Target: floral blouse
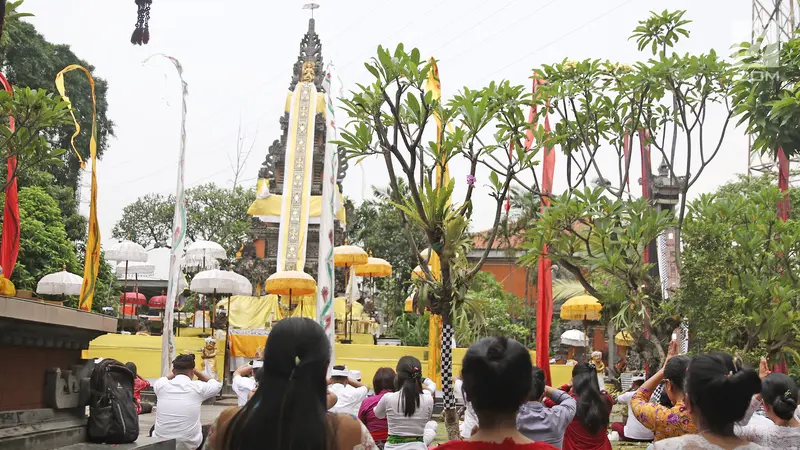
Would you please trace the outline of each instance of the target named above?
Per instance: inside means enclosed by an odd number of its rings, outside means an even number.
[[[672,408],[668,408],[662,405],[649,402],[652,392],[640,388],[634,395],[630,402],[631,409],[637,420],[645,427],[654,432],[654,441],[681,436],[687,434],[696,434],[697,430],[692,421],[684,402],[677,402]]]

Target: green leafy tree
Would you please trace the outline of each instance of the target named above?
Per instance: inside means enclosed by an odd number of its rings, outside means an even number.
[[[424,89],[431,65],[422,59],[418,48],[407,52],[401,43],[393,53],[382,47],[378,47],[377,56],[364,65],[373,78],[342,102],[351,120],[350,127],[342,132],[341,144],[351,158],[381,157],[388,171],[391,200],[401,214],[409,251],[425,273],[425,298],[429,299],[431,311],[442,316],[444,326],[452,326],[452,312],[464,299],[469,286],[485,261],[493,245],[502,215],[502,205],[513,183],[519,183],[521,173],[532,172],[537,150],[525,151],[524,140],[531,125],[527,123],[523,107],[528,105],[530,97],[524,86],[514,86],[507,82],[493,83],[478,90],[465,88],[445,104],[433,99],[433,93]],[[485,252],[475,263],[468,264],[466,258],[471,242],[468,230],[471,218],[475,174],[479,165],[491,171],[487,183],[496,204],[492,215],[494,219]],[[452,198],[455,180],[446,181],[441,168],[455,158],[466,160],[471,183],[460,203]],[[436,280],[419,252],[427,247],[436,251],[440,258],[441,278]],[[449,436],[454,439],[458,436],[458,424],[455,409],[447,408],[444,413]],[[452,132],[443,127],[435,142],[426,142],[434,128],[434,115],[455,126]],[[412,227],[422,229],[427,243],[421,249],[414,238]],[[408,195],[403,197],[397,181],[403,177],[409,185]],[[445,341],[442,355],[447,357],[450,343]],[[450,376],[451,367],[443,365],[444,377]],[[534,192],[539,191],[536,186],[524,185]]]
[[[681,269],[681,286],[676,307],[688,317],[694,335],[690,345],[697,351],[722,350],[741,355],[753,363],[766,354],[777,363],[786,352],[793,355],[799,363],[800,335],[798,325],[800,302],[800,268],[796,256],[800,248],[800,223],[794,217],[784,222],[778,219],[776,205],[781,195],[777,188],[757,179],[748,184],[742,180],[722,187],[717,193],[704,195],[692,203],[685,225],[683,265]]]
[[[384,323],[390,324],[403,313],[405,300],[410,290],[411,272],[418,263],[417,258],[408,251],[408,242],[405,236],[400,212],[388,201],[388,193],[373,187],[374,199],[365,201],[356,208],[349,233],[354,243],[369,251],[376,257],[383,258],[392,265],[392,277],[375,279],[376,301],[382,311]],[[423,233],[417,228],[411,228],[417,246],[423,249],[426,242]],[[404,182],[399,181],[401,189],[407,193],[408,187]]]
[[[64,264],[69,272],[83,274],[74,247],[68,239],[57,202],[40,187],[28,187],[19,190],[20,219],[20,250],[17,264],[12,275],[12,280],[17,288],[35,291],[38,280],[45,275],[61,270]]]
[[[737,55],[742,72],[733,89],[735,112],[740,119],[739,124],[745,123],[747,133],[755,138],[750,146],[752,151],[777,157],[777,150],[781,147],[789,158],[800,152],[800,38],[795,37],[778,45],[767,45],[762,39],[754,43],[746,42],[740,43]]]
[[[255,199],[255,190],[239,187],[228,189],[210,183],[187,189],[187,236],[190,241],[205,240],[217,242],[225,248],[230,259],[234,257],[250,228],[250,218],[247,214],[248,207]],[[112,230],[112,237],[119,239],[129,239],[145,247],[164,247],[170,245],[174,206],[174,197],[157,194],[148,194],[125,207],[121,218]]]
[[[29,88],[42,93],[53,91],[55,75],[69,64],[79,64],[93,71],[92,66],[75,55],[68,45],[50,43],[32,25],[19,19],[32,15],[21,11],[23,0],[7,1],[4,31],[0,43],[0,69],[14,87],[16,96],[24,95],[23,88]],[[42,166],[34,164],[19,173],[19,186],[42,186],[58,202],[68,235],[75,243],[86,239],[86,219],[80,214],[76,198],[81,173],[79,161],[71,149],[70,138],[74,131],[71,118],[67,117],[46,126],[48,132],[42,135],[52,149],[69,149],[69,151],[60,150],[48,158],[50,163]],[[92,107],[89,83],[82,75],[72,72],[65,75],[76,116],[84,129],[88,129],[91,122]],[[108,84],[101,78],[95,76],[95,87],[97,102],[98,154],[101,158],[108,145],[108,138],[113,135],[113,122],[109,119],[107,102]],[[76,139],[76,145],[85,160],[89,155],[89,132],[83,132]],[[19,121],[27,116],[14,113],[15,118]],[[5,169],[1,175],[5,179]]]
[[[656,353],[663,358],[662,340],[675,328],[677,321],[668,322],[665,330],[656,327],[672,317],[663,312],[659,281],[650,276],[649,271],[654,264],[644,264],[644,248],[673,222],[669,216],[649,207],[645,200],[622,200],[607,194],[604,188],[588,188],[569,192],[553,198],[551,206],[544,211],[540,220],[533,223],[525,245],[530,251],[520,259],[523,264],[532,266],[538,263],[545,250],[554,263],[569,270],[586,291],[601,302],[605,316],[612,319],[619,327],[637,335],[644,331],[648,331]]]

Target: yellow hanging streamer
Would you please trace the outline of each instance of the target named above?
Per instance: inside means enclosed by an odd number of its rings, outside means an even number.
[[[85,168],[85,163],[76,149],[74,141],[81,131],[80,125],[75,116],[71,102],[67,96],[64,81],[64,74],[77,69],[84,72],[90,84],[93,109],[92,116],[92,126],[90,140],[91,176],[91,189],[89,227],[85,259],[84,275],[79,300],[79,308],[86,311],[91,311],[97,281],[97,277],[100,263],[100,235],[97,217],[97,181],[96,177],[97,159],[97,138],[96,119],[97,111],[94,80],[87,69],[79,65],[69,65],[56,75],[55,82],[57,90],[67,105],[74,122],[76,130],[71,137],[72,147],[81,163],[81,168]]]
[[[432,98],[437,101],[441,99],[441,86],[439,76],[438,67],[434,59],[430,59],[431,65],[426,82],[426,90],[432,93]],[[436,187],[440,188],[444,185],[448,184],[450,180],[449,168],[446,160],[441,160],[436,162]],[[441,140],[443,127],[442,118],[438,112],[434,112],[434,118],[436,122],[436,142],[439,144],[441,152]]]

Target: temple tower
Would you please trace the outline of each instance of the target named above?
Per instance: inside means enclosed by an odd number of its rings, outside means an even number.
[[[299,55],[295,63],[284,112],[279,121],[282,135],[271,144],[258,173],[257,198],[247,212],[251,215],[250,244],[243,249],[241,258],[237,264],[239,268],[255,285],[259,285],[262,293],[265,279],[286,264],[285,270],[294,270],[297,256],[292,253],[299,248],[291,243],[297,232],[296,215],[301,211],[299,258],[298,266],[316,278],[319,242],[322,184],[326,138],[325,107],[323,80],[325,75],[323,63],[321,42],[315,30],[315,22],[313,18],[308,21],[308,30],[301,41]],[[339,150],[339,166],[335,199],[338,203],[334,240],[337,246],[343,243],[345,215],[341,197],[342,183],[348,167],[344,152]],[[285,173],[287,169],[293,174],[292,183],[285,184]],[[284,233],[281,240],[281,217],[287,218]],[[291,197],[284,200],[286,186],[290,187]],[[310,165],[304,155],[311,155]],[[310,112],[314,117],[304,117]],[[307,150],[306,141],[311,148]],[[310,168],[310,179],[307,172]]]

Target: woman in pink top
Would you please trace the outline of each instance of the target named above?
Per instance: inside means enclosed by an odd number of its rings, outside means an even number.
[[[386,417],[379,419],[374,415],[374,408],[385,394],[394,391],[395,377],[396,375],[393,369],[385,367],[377,370],[373,378],[373,388],[375,395],[366,398],[362,403],[358,413],[358,417],[361,421],[366,426],[377,446],[382,449],[388,437],[388,425]]]

